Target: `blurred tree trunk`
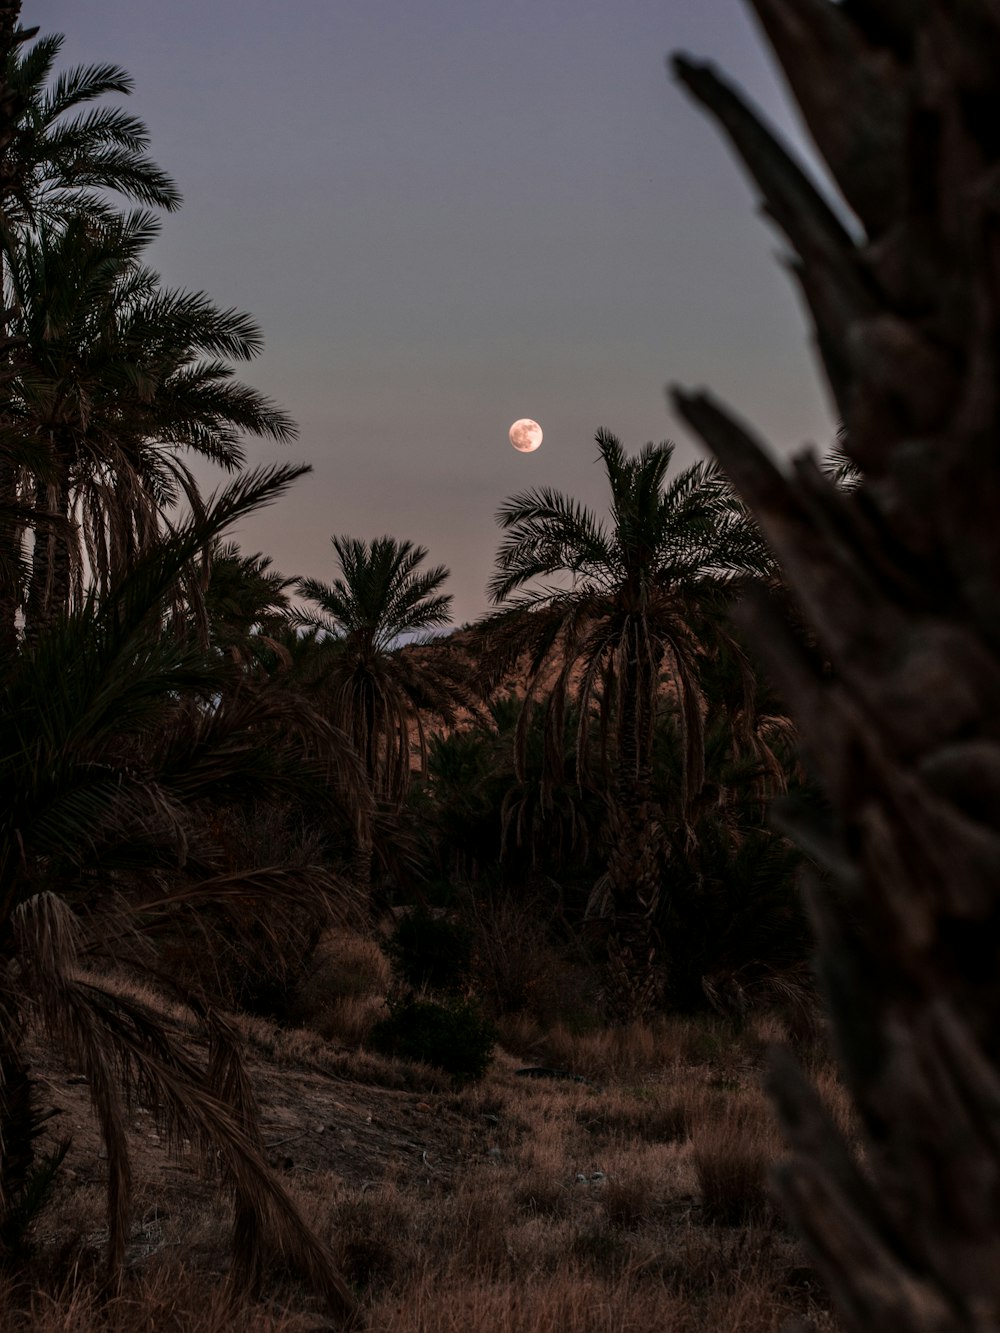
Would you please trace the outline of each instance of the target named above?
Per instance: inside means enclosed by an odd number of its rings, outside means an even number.
[[[15,650],[17,644],[15,619],[19,596],[18,530],[13,515],[17,507],[16,470],[10,454],[10,442],[4,437],[10,429],[6,386],[10,378],[10,345],[7,338],[7,314],[4,296],[4,260],[0,250],[0,657]],[[20,0],[0,0],[0,226],[5,218],[9,200],[19,184],[19,169],[16,151],[16,122],[22,109],[19,98],[10,86],[6,77],[7,61],[25,35],[18,27],[21,5]]]
[[[809,456],[782,471],[750,433],[707,395],[675,394],[678,409],[713,450],[759,519],[816,634],[819,657],[808,655],[783,619],[762,600],[745,608],[743,617],[799,724],[806,757],[829,797],[832,817],[801,816],[795,833],[830,873],[811,893],[820,964],[841,1064],[863,1126],[865,1169],[861,1171],[809,1086],[790,1062],[777,1065],[772,1082],[794,1154],[779,1176],[780,1195],[810,1245],[848,1326],[869,1333],[996,1329],[1000,1320],[1000,393],[1000,7],[992,0],[753,0],[753,6],[843,199],[832,209],[740,95],[709,67],[678,56],[677,76],[721,123],[756,182],[768,214],[785,233],[851,456],[865,477],[853,494],[836,489]]]

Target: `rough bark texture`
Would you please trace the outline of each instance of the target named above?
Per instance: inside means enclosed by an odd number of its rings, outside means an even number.
[[[30,643],[37,642],[39,635],[69,611],[75,551],[68,534],[71,529],[70,510],[72,498],[67,473],[62,469],[62,476],[57,484],[36,483],[36,509],[40,519],[36,529],[25,614],[25,638]]]
[[[19,599],[16,525],[11,516],[17,505],[15,469],[7,451],[7,441],[0,439],[0,656],[13,652],[16,647],[15,615]],[[0,215],[5,215],[8,203],[18,184],[15,146],[17,119],[22,110],[20,100],[8,83],[6,76],[7,62],[23,34],[19,34],[20,0],[0,0]],[[0,434],[8,425],[6,407],[8,400],[6,389],[10,378],[10,344],[6,334],[8,326],[3,287],[3,260],[0,256]]]
[[[832,208],[738,94],[708,66],[678,57],[679,78],[721,123],[760,189],[766,211],[787,236],[826,374],[865,484],[851,494],[838,491],[807,456],[781,471],[749,432],[706,395],[675,394],[680,411],[718,456],[762,525],[817,636],[823,664],[803,654],[785,623],[762,602],[743,615],[797,719],[808,761],[828,793],[833,816],[801,823],[797,833],[831,873],[812,893],[820,962],[841,1063],[863,1124],[866,1164],[861,1172],[810,1088],[790,1063],[778,1063],[772,1081],[794,1154],[779,1177],[780,1194],[815,1254],[848,1326],[871,1333],[997,1329],[1000,1312],[1000,540],[1000,6],[992,0],[753,0],[753,7],[857,225]]]
[[[626,803],[618,804],[610,814],[608,831],[610,850],[606,880],[608,892],[608,915],[611,923],[604,983],[604,1000],[608,1015],[614,1022],[625,1023],[646,1018],[662,1009],[664,988],[663,961],[658,956],[653,920],[664,875],[661,824],[662,812],[641,790],[634,790]]]
[[[664,990],[663,958],[659,956],[654,920],[664,878],[663,813],[654,795],[652,761],[658,657],[650,644],[648,630],[643,625],[641,649],[638,640],[627,656],[619,687],[620,711],[617,728],[613,801],[609,810],[607,832],[609,859],[606,875],[608,915],[611,925],[604,982],[605,1009],[614,1022],[625,1023],[645,1019],[662,1009]]]

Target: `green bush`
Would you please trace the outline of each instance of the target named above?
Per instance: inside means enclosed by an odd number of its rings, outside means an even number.
[[[387,946],[394,972],[402,983],[416,990],[456,991],[462,988],[470,973],[472,954],[472,934],[465,924],[419,907],[401,918]]]
[[[392,1003],[390,1015],[375,1026],[369,1036],[370,1044],[382,1053],[435,1066],[452,1075],[456,1082],[461,1084],[481,1079],[489,1065],[496,1040],[496,1029],[471,1000],[453,1000],[445,1004],[411,997]]]

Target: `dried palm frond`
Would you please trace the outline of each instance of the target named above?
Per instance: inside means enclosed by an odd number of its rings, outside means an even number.
[[[79,926],[64,901],[53,894],[39,894],[22,905],[17,914],[18,964],[38,1018],[85,1074],[107,1154],[108,1266],[113,1279],[120,1275],[128,1232],[131,1189],[125,1110],[137,1101],[155,1107],[168,1147],[178,1152],[188,1141],[197,1147],[207,1172],[221,1171],[222,1181],[233,1197],[236,1213],[234,1253],[244,1279],[258,1276],[269,1247],[322,1291],[337,1314],[350,1314],[354,1302],[336,1271],[331,1254],[311,1232],[263,1159],[255,1105],[232,1029],[220,1015],[204,1012],[210,1052],[207,1066],[198,1065],[158,1013],[118,990],[105,988],[94,974],[79,974],[75,963],[81,939]]]
[[[24,653],[0,683],[0,782],[9,798],[0,811],[0,925],[3,1007],[0,1017],[0,1055],[9,1094],[0,1097],[0,1133],[11,1169],[25,1149],[23,1096],[14,1088],[26,1019],[34,1017],[83,1067],[107,1156],[108,1264],[113,1278],[121,1273],[127,1233],[131,1183],[125,1112],[137,1095],[157,1107],[171,1146],[192,1140],[210,1171],[217,1166],[236,1204],[238,1259],[257,1272],[266,1248],[279,1252],[322,1290],[340,1315],[353,1305],[326,1249],[310,1232],[262,1159],[245,1072],[223,1019],[200,1007],[211,1055],[204,1066],[189,1053],[186,1035],[157,1013],[80,968],[84,951],[91,969],[103,952],[143,938],[163,918],[214,903],[216,911],[232,911],[242,903],[346,902],[342,885],[320,866],[228,866],[206,835],[202,804],[210,794],[230,796],[262,773],[261,757],[290,715],[258,693],[223,708],[219,699],[232,678],[227,664],[195,644],[179,642],[164,630],[163,607],[171,586],[204,543],[256,505],[281,493],[297,470],[275,469],[239,478],[144,560],[102,600],[93,599]],[[352,764],[337,757],[338,735],[324,724],[313,735],[300,717],[298,742],[306,751],[311,741],[317,790],[333,772],[348,782]],[[164,734],[185,710],[214,718],[172,747]],[[271,758],[257,787],[290,791],[289,772]],[[122,877],[143,870],[150,882],[141,895],[121,893]],[[185,744],[193,770],[180,771]],[[150,967],[151,959],[132,949],[135,961]]]

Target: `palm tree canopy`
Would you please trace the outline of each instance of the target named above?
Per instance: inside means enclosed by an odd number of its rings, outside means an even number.
[[[437,592],[450,573],[443,565],[419,571],[428,554],[425,548],[387,536],[367,542],[346,536],[331,537],[341,573],[330,585],[315,579],[301,579],[298,588],[302,596],[318,604],[319,614],[304,615],[300,622],[336,638],[349,638],[375,655],[392,649],[404,638],[450,622],[451,595]]]
[[[450,724],[459,706],[471,703],[468,664],[446,644],[412,643],[413,638],[450,620],[451,596],[438,591],[450,572],[443,565],[421,570],[428,553],[425,548],[386,536],[368,542],[344,536],[331,538],[340,572],[331,584],[304,578],[296,586],[300,595],[316,604],[316,611],[300,610],[292,619],[316,636],[313,669],[336,724],[353,737],[376,795],[398,804],[410,781],[412,742],[414,738],[422,767],[427,765],[426,715]]]
[[[717,584],[746,573],[764,577],[772,570],[772,560],[757,531],[714,463],[699,462],[684,470],[668,483],[667,476],[675,451],[672,443],[646,444],[635,457],[629,457],[616,437],[602,429],[595,436],[611,489],[611,528],[589,509],[561,493],[548,488],[523,492],[509,499],[498,512],[498,521],[507,534],[498,553],[496,572],[489,585],[490,599],[499,606],[539,577],[562,573],[572,574],[582,595],[611,595],[635,613],[648,605],[653,594],[668,587],[690,587],[693,582]],[[517,601],[519,606],[541,606],[565,590],[536,589]]]
[[[41,38],[31,46],[15,45],[7,58],[6,79],[19,111],[14,134],[4,150],[5,195],[0,201],[0,230],[7,235],[33,227],[44,219],[64,219],[83,210],[92,216],[109,211],[102,195],[109,190],[142,204],[173,210],[182,202],[175,183],[144,153],[150,139],[144,123],[117,107],[91,105],[110,94],[129,95],[134,87],[130,76],[117,65],[106,63],[63,71],[52,81],[53,70],[65,40],[60,34]]]
[[[653,729],[664,671],[674,688],[687,741],[686,790],[692,795],[700,786],[703,701],[698,683],[699,662],[720,639],[732,642],[725,613],[739,580],[764,577],[774,569],[765,544],[714,464],[699,462],[668,478],[675,447],[668,443],[648,444],[631,458],[616,437],[601,429],[595,438],[610,487],[610,523],[558,490],[538,489],[515,495],[501,507],[497,518],[505,533],[489,589],[491,600],[503,609],[485,622],[497,671],[526,661],[529,702],[543,681],[554,682],[549,702],[554,770],[561,771],[563,720],[569,694],[578,692],[580,704],[576,749],[579,774],[587,770],[587,742],[593,713],[599,713],[602,763],[615,767],[617,782],[648,781]],[[540,580],[571,575],[572,586]]]
[[[88,435],[96,441],[98,452],[112,440],[146,438],[190,448],[235,471],[244,462],[239,440],[246,431],[284,441],[295,435],[293,422],[260,393],[235,382],[228,360],[251,360],[263,347],[257,324],[244,312],[216,307],[205,294],[161,289],[158,275],[141,261],[144,250],[159,231],[158,222],[146,211],[96,221],[78,215],[59,228],[46,225],[16,246],[5,246],[13,310],[9,329],[20,339],[10,411],[27,417],[35,431],[68,426],[81,438]]]
[[[198,505],[197,487],[182,455],[192,451],[233,472],[243,464],[245,433],[287,441],[296,435],[293,421],[264,395],[237,380],[229,359],[248,360],[261,349],[261,333],[252,318],[234,309],[219,309],[204,294],[164,290],[142,256],[159,225],[148,212],[91,219],[78,215],[59,225],[44,220],[33,233],[3,246],[11,300],[8,327],[19,340],[8,390],[8,430],[40,446],[40,466],[21,465],[20,485],[44,516],[63,522],[74,518],[94,576],[100,584],[158,535],[165,512],[182,497]],[[80,563],[63,539],[61,555],[49,555],[50,541],[36,546],[33,615],[42,615],[40,589],[48,561]],[[62,588],[54,606],[66,600]]]

